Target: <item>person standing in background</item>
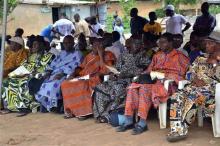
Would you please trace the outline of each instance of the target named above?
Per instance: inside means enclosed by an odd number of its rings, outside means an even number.
[[[130,22],[131,34],[134,35],[139,35],[143,33],[143,28],[146,23],[148,23],[148,20],[140,16],[138,16],[138,9],[136,8],[132,8],[130,11],[130,15],[131,19]]]
[[[187,21],[185,17],[180,14],[176,14],[174,10],[175,10],[174,6],[172,5],[167,5],[166,8],[165,13],[166,11],[166,16],[170,17],[169,18],[166,22],[166,32],[173,34],[185,34],[183,33],[187,30],[191,27],[191,24],[188,22]],[[184,29],[182,29],[182,25],[184,24],[185,25]]]
[[[75,28],[73,24],[70,20],[68,20],[65,13],[62,13],[59,20],[55,22],[52,28],[52,32],[57,33],[61,36],[65,36],[74,34],[75,32]]]
[[[85,20],[81,19],[79,14],[77,12],[74,16],[75,24],[75,28],[76,28],[74,36],[78,36],[81,32],[82,33],[87,37],[91,36],[90,35],[89,25],[88,24]]]
[[[204,37],[210,35],[211,33],[214,29],[216,25],[216,21],[215,17],[210,14],[209,11],[209,4],[206,2],[205,2],[201,5],[201,9],[202,15],[197,17],[197,18],[194,24],[193,29],[199,36]]]

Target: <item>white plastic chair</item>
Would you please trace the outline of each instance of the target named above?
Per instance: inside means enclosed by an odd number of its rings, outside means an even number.
[[[216,84],[215,95],[215,113],[211,115],[212,123],[213,133],[214,137],[220,137],[220,83],[218,83]],[[199,107],[197,115],[198,117],[198,125],[199,127],[203,127],[203,122],[202,109],[203,108]],[[185,80],[179,82],[179,87],[178,87],[180,90],[184,88],[184,86],[189,82]]]
[[[159,111],[158,115],[160,123],[160,129],[165,129],[166,127],[167,113],[167,102],[163,102],[165,103],[160,103],[159,107]],[[164,82],[164,86],[167,91],[168,91],[169,87],[169,85],[172,81],[173,83],[173,80],[167,80]],[[104,81],[108,81],[109,79],[109,75],[105,75],[104,77]],[[135,77],[134,78],[135,80]]]
[[[167,122],[167,102],[163,102],[165,103],[160,103],[159,108],[159,113],[158,117],[159,115],[160,129],[165,129],[167,124],[166,120]],[[174,81],[172,80],[167,80],[164,82],[164,86],[167,91],[168,91],[170,83]]]

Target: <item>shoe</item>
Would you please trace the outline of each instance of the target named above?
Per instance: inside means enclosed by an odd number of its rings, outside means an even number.
[[[21,117],[25,116],[29,114],[29,112],[20,112],[20,114],[19,112],[17,116],[16,114],[16,117]]]
[[[7,109],[3,109],[5,110],[0,110],[0,115],[5,115],[6,114],[13,113],[13,112]]]
[[[133,128],[133,124],[127,125],[124,124],[116,128],[116,132],[124,132],[129,129],[132,129]]]
[[[143,133],[143,132],[148,130],[148,127],[147,126],[143,127],[141,127],[141,126],[137,124],[133,130],[131,134],[133,135],[137,135]]]
[[[167,139],[168,142],[175,142],[186,139],[187,137],[187,135],[180,135],[176,133],[172,134],[169,134],[166,139]]]
[[[64,115],[65,116],[62,118],[66,119],[70,119],[74,117],[70,115]]]
[[[83,121],[89,118],[87,117],[78,117],[76,118],[80,121]]]

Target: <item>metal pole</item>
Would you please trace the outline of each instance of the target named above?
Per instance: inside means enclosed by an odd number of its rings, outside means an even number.
[[[1,54],[0,69],[0,107],[1,109],[3,105],[2,104],[2,87],[3,75],[4,59],[5,42],[6,37],[6,33],[7,19],[7,0],[4,0],[3,14],[2,29],[2,35],[1,50]]]

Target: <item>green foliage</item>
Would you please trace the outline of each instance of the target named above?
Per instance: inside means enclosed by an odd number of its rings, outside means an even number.
[[[136,0],[120,0],[119,2],[121,7],[123,11],[124,16],[123,19],[126,23],[129,19],[130,17],[130,11],[134,6],[135,8],[136,2]]]
[[[154,2],[159,2],[164,1],[165,5],[170,4],[174,5],[176,10],[177,13],[178,11],[178,14],[180,10],[179,9],[179,5],[182,4],[188,4],[192,5],[197,3],[197,2],[201,0],[154,0]],[[158,13],[161,14],[161,10],[158,10]]]
[[[159,8],[161,9],[156,9],[155,12],[158,18],[162,18],[166,16],[165,15],[164,8]]]
[[[220,13],[220,6],[218,5],[211,5],[209,9],[209,12],[212,14],[216,14]]]
[[[165,17],[165,13],[164,8],[159,8],[161,9],[156,9],[155,12],[158,18],[162,18]],[[184,10],[175,10],[176,13],[184,15]]]
[[[176,7],[178,8],[179,4],[192,4],[190,5],[195,4],[196,4],[198,0],[165,0],[165,4],[172,4]]]
[[[17,0],[7,0],[8,3],[7,14],[10,14],[17,5]],[[3,15],[3,5],[4,1],[2,0],[0,0],[0,19],[2,19]]]
[[[123,17],[122,19],[124,27],[124,33],[126,33],[130,32],[130,11],[134,6],[135,8],[136,2],[136,0],[120,0],[119,2],[120,6],[122,9],[123,13]],[[107,30],[108,32],[112,32],[112,25],[113,19],[113,15],[108,15],[107,18]]]

